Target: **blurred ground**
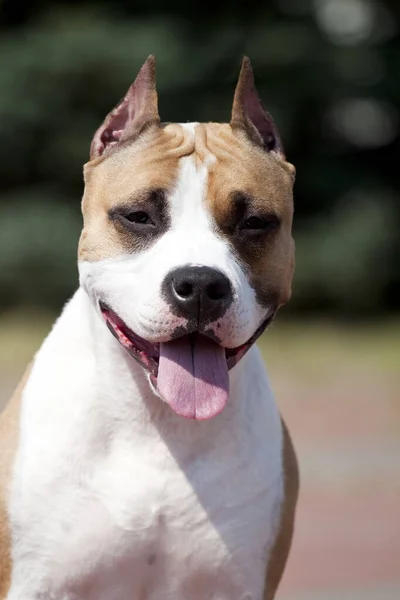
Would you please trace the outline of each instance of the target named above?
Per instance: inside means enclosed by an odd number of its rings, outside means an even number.
[[[276,396],[293,438],[300,460],[302,483],[294,545],[278,600],[398,600],[400,596],[400,377],[400,325],[375,323],[368,327],[347,326],[322,323],[287,324],[278,321],[264,337],[260,345],[267,362]],[[47,315],[34,314],[23,318],[19,315],[0,323],[0,410],[51,322]]]
[[[285,327],[277,323],[272,336],[267,333],[261,343],[269,368],[275,393],[294,440],[299,455],[302,481],[297,524],[293,549],[280,593],[279,600],[392,600],[400,598],[400,383],[400,331],[397,326],[376,324],[369,329],[319,324]]]

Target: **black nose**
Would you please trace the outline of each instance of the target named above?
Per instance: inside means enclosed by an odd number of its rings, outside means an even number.
[[[169,273],[163,283],[164,295],[174,313],[189,319],[194,319],[198,322],[215,320],[223,316],[233,299],[232,287],[228,278],[221,272],[213,268],[202,266],[183,266]]]

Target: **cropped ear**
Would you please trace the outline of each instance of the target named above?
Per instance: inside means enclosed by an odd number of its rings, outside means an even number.
[[[245,130],[247,134],[253,142],[261,146],[267,151],[274,151],[284,156],[283,146],[276,126],[271,116],[263,107],[255,87],[253,73],[249,58],[245,56],[242,62],[241,69],[235,92],[232,110],[231,125],[232,129],[240,129]]]
[[[133,83],[128,90],[122,101],[108,114],[103,123],[94,135],[90,149],[90,159],[100,156],[104,153],[106,149],[114,147],[118,144],[132,137],[136,137],[151,124],[158,124],[160,120],[158,113],[158,104],[155,75],[155,58],[151,55],[146,60]]]

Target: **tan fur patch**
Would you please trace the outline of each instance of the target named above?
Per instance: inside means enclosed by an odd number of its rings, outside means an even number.
[[[131,204],[133,209],[144,192],[157,189],[170,190],[174,187],[177,177],[180,157],[193,153],[194,141],[191,135],[178,125],[171,124],[164,128],[152,127],[134,142],[126,144],[112,152],[109,156],[97,158],[86,164],[84,169],[85,189],[82,205],[84,225],[79,244],[79,260],[95,261],[132,252],[138,249],[135,237],[122,231],[109,219],[109,213],[114,207]]]
[[[281,513],[281,517],[279,529],[271,555],[268,563],[266,575],[266,587],[264,593],[264,600],[273,600],[284,570],[290,550],[294,529],[295,511],[298,497],[299,485],[299,473],[297,460],[290,436],[284,421],[282,419],[283,439],[283,461],[284,483],[284,500]]]
[[[18,446],[19,434],[19,427],[20,407],[22,394],[31,371],[31,364],[27,369],[14,394],[3,412],[0,416],[0,600],[5,600],[8,592],[11,580],[12,565],[11,552],[11,542],[7,504],[7,496],[12,466],[16,451]]]
[[[250,279],[261,303],[280,306],[289,300],[291,293],[291,285],[294,269],[294,244],[291,234],[293,211],[293,195],[294,167],[275,153],[269,153],[250,142],[243,132],[233,132],[230,125],[208,124],[206,137],[208,150],[217,160],[209,168],[208,200],[211,211],[220,230],[229,239],[238,255],[249,269]],[[253,240],[237,236],[232,229],[233,196],[238,193],[252,198],[251,208],[256,213],[274,213],[282,220],[279,230]]]

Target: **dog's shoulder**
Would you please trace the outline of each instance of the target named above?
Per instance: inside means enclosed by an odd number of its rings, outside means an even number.
[[[7,497],[13,460],[18,446],[20,409],[22,394],[25,387],[31,371],[32,365],[30,364],[27,368],[18,386],[6,407],[0,416],[0,600],[3,600],[6,596],[10,581],[11,570],[10,541],[10,532],[7,503]]]
[[[298,497],[300,480],[298,462],[289,431],[282,417],[281,419],[283,437],[282,444],[282,462],[284,478],[284,497],[282,505],[279,526],[276,539],[268,563],[264,596],[264,600],[273,600],[287,561],[291,545],[294,529],[295,514]]]

